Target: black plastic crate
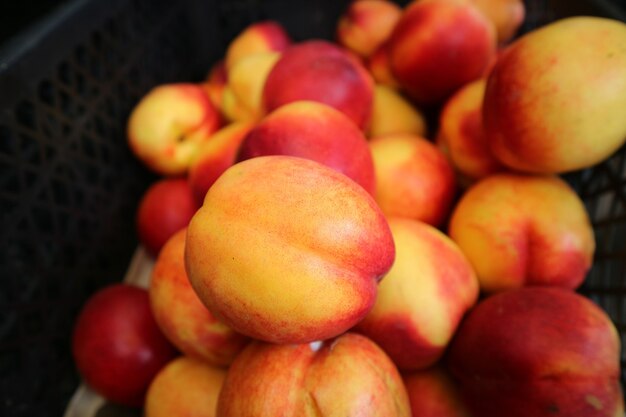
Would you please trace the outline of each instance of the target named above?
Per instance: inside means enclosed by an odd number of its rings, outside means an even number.
[[[276,0],[107,0],[76,0],[65,5],[0,49],[0,416],[60,416],[79,382],[70,353],[70,336],[76,314],[89,295],[104,285],[121,280],[137,245],[134,223],[135,210],[142,192],[155,177],[139,164],[127,148],[125,132],[126,119],[133,106],[152,86],[165,82],[202,80],[212,64],[223,55],[229,40],[251,22],[272,18],[282,23],[294,40],[332,38],[338,17],[348,4],[347,0],[288,1]],[[597,246],[596,263],[581,291],[600,304],[612,317],[626,342],[626,152],[622,151],[600,166],[566,176],[585,201],[596,231]],[[626,20],[626,1],[527,1],[528,16],[523,30],[528,30],[560,17],[575,14],[597,14]]]

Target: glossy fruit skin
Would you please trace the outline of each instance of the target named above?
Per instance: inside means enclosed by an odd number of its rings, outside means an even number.
[[[201,300],[215,317],[239,333],[272,343],[304,343],[331,338],[343,333],[362,319],[373,306],[378,282],[391,267],[396,252],[387,221],[374,200],[363,188],[343,174],[312,160],[284,155],[272,155],[252,158],[232,166],[216,181],[208,192],[203,205],[194,216],[188,228],[185,250],[185,263],[190,282]]]
[[[506,48],[493,67],[486,86],[483,108],[484,133],[493,155],[505,165],[517,171],[548,174],[569,172],[593,166],[608,158],[624,144],[626,137],[626,119],[623,112],[626,102],[626,50],[623,46],[626,42],[626,24],[613,19],[580,16],[562,19],[528,33]],[[572,39],[581,39],[572,47]]]
[[[218,401],[217,412],[218,417],[336,417],[343,416],[366,417],[409,417],[411,412],[406,390],[398,370],[386,354],[372,341],[366,337],[352,332],[347,332],[336,338],[310,344],[273,344],[256,341],[247,346],[235,360],[231,366],[222,387]]]
[[[616,417],[624,415],[624,402],[620,384],[620,336],[607,313],[589,299],[568,289],[553,287],[528,287],[507,291],[485,298],[464,318],[447,353],[448,368],[459,383],[461,394],[472,415],[482,417]]]
[[[312,40],[297,44],[287,49],[272,69],[267,78],[263,93],[265,111],[270,112],[285,104],[301,100],[317,101],[330,106],[344,113],[362,129],[366,128],[370,121],[373,96],[374,81],[361,62],[352,56],[344,49],[329,42],[320,40]]]
[[[114,284],[95,293],[87,302],[77,318],[72,339],[72,351],[76,366],[85,383],[113,403],[134,407],[142,406],[146,392],[153,378],[161,368],[176,356],[177,352],[161,332],[154,319],[150,308],[148,294],[145,289],[126,284]]]

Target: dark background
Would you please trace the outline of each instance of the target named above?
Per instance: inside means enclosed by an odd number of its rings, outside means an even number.
[[[56,0],[37,0],[35,1],[13,0],[0,1],[0,45],[10,38],[35,21],[41,18],[66,1]]]
[[[15,35],[31,24],[37,21],[62,4],[67,2],[67,0],[8,0],[4,1],[0,1],[0,46],[7,40]],[[552,10],[556,11],[558,15],[576,15],[587,14],[611,16],[626,21],[626,0],[552,0]]]

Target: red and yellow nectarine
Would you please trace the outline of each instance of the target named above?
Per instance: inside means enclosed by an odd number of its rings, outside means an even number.
[[[258,339],[278,343],[301,343],[333,337],[349,329],[364,317],[374,304],[378,280],[389,270],[394,259],[395,249],[387,221],[371,196],[360,186],[341,173],[311,160],[287,156],[265,156],[250,159],[234,165],[221,175],[207,193],[204,203],[189,225],[186,248],[186,268],[193,287],[203,302],[215,316],[239,332]]]

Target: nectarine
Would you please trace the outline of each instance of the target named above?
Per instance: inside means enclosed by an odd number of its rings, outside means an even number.
[[[192,288],[185,270],[184,257],[186,234],[185,228],[170,238],[159,254],[152,271],[149,287],[150,304],[155,320],[164,334],[180,351],[189,356],[200,359],[212,365],[226,367],[230,364],[238,352],[242,350],[248,342],[247,338],[237,333],[214,317],[206,308]]]
[[[620,344],[618,332],[606,313],[588,299],[567,289],[534,287],[508,291],[486,298],[471,311],[461,325],[449,350],[449,365],[453,374],[459,381],[462,394],[472,414],[481,417],[549,417],[557,415],[571,417],[618,417],[624,415],[623,400],[619,379],[620,373]]]
[[[258,339],[278,343],[301,343],[333,337],[349,329],[364,317],[374,304],[378,280],[389,270],[394,259],[395,249],[387,221],[371,196],[360,186],[341,173],[308,159],[288,156],[265,156],[250,159],[234,165],[222,174],[208,191],[204,203],[189,225],[186,246],[186,268],[193,287],[203,302],[215,316],[239,332]]]
[[[461,198],[452,215],[448,233],[464,252],[474,267],[482,290],[489,293],[530,285],[543,285],[558,286],[573,289],[581,285],[592,262],[595,245],[593,230],[583,203],[570,186],[559,178],[550,176],[534,176],[502,173],[487,177],[470,188]]]

